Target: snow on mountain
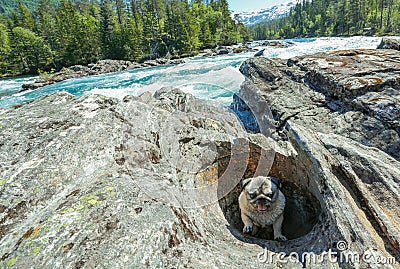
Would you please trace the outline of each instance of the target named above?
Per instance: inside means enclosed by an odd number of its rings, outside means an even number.
[[[302,1],[300,0],[290,0],[292,1],[278,5],[276,5],[266,9],[257,10],[253,11],[239,12],[233,14],[233,15],[238,14],[241,19],[246,26],[252,25],[258,23],[275,19],[287,16],[289,13],[291,8],[294,7],[298,3]]]

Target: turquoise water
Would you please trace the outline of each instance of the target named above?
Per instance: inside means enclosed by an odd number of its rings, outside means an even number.
[[[54,92],[65,91],[77,96],[88,94],[100,94],[121,99],[128,94],[139,95],[147,90],[153,92],[165,86],[179,87],[184,91],[192,94],[201,99],[225,105],[229,104],[232,100],[232,95],[240,89],[240,84],[244,81],[244,77],[238,70],[243,61],[254,55],[253,53],[236,54],[212,57],[202,57],[186,59],[184,64],[163,66],[139,69],[129,71],[72,79],[34,90],[18,93],[24,83],[34,81],[36,77],[0,80],[0,107],[8,107],[32,100]],[[289,40],[295,44],[287,48],[266,48],[263,56],[271,58],[279,57],[285,59],[296,56],[330,50],[357,48],[376,48],[380,42],[381,38],[367,37],[354,37],[350,38],[337,38],[299,39]],[[257,41],[252,44],[256,48],[262,48]]]

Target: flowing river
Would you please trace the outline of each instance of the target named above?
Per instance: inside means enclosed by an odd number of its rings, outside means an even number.
[[[0,80],[0,108],[9,107],[38,98],[44,95],[56,92],[65,91],[77,96],[88,94],[100,94],[121,99],[128,94],[139,95],[146,91],[154,91],[166,86],[178,87],[184,91],[192,94],[201,99],[227,106],[232,100],[233,93],[238,91],[245,78],[238,70],[243,61],[253,56],[254,52],[211,57],[197,57],[185,59],[186,63],[174,66],[168,65],[107,74],[73,79],[68,80],[31,91],[19,92],[23,83],[34,81],[37,77],[29,77],[13,79]],[[376,48],[382,39],[378,37],[352,37],[350,38],[319,38],[284,40],[292,44],[287,48],[266,47],[264,57],[286,59],[291,57],[325,51],[356,48]],[[253,47],[261,49],[260,43],[253,41]]]

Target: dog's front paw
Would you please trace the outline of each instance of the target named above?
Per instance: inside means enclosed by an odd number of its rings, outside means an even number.
[[[276,241],[284,242],[288,240],[285,236],[281,235],[278,236],[274,238]]]
[[[253,223],[245,225],[243,229],[243,233],[250,233],[252,232],[254,227]]]

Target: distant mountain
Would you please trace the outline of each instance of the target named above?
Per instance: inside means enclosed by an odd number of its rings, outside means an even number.
[[[290,11],[290,9],[296,5],[298,3],[302,1],[300,0],[292,0],[288,2],[278,5],[276,5],[266,9],[262,9],[253,11],[243,12],[234,13],[235,16],[235,14],[239,14],[239,16],[245,25],[248,26],[253,25],[258,23],[272,20],[284,17],[288,15]]]

